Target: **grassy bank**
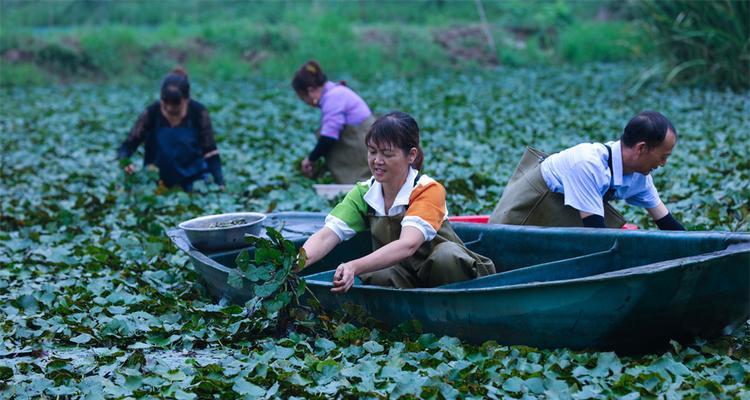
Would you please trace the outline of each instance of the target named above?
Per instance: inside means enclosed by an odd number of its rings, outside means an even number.
[[[650,53],[651,44],[633,22],[623,20],[625,13],[610,2],[553,2],[530,5],[519,1],[482,3],[488,25],[483,25],[475,2],[416,1],[407,3],[377,2],[242,2],[222,3],[198,1],[156,3],[144,8],[139,2],[58,2],[41,4],[3,1],[2,28],[0,35],[0,85],[7,86],[78,81],[154,81],[176,64],[184,65],[192,74],[220,80],[247,79],[256,76],[287,80],[299,63],[311,58],[317,58],[333,76],[349,75],[363,80],[416,76],[450,70],[467,70],[538,64],[578,63],[638,59]]]

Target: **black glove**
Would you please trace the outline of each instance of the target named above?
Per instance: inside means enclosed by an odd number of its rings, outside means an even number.
[[[212,175],[215,183],[221,186],[225,185],[224,184],[224,180],[222,172],[220,156],[217,154],[206,159],[207,167],[208,165],[208,170]]]
[[[582,219],[582,220],[584,227],[593,228],[606,228],[604,221],[604,217],[602,216],[592,214],[592,215],[589,216]]]
[[[321,157],[327,155],[329,151],[333,148],[338,141],[336,139],[324,136],[320,136],[316,145],[312,152],[308,155],[308,159],[313,162],[317,160]]]
[[[655,221],[660,230],[679,230],[684,231],[686,230],[683,225],[679,222],[669,213],[668,214],[656,221]]]

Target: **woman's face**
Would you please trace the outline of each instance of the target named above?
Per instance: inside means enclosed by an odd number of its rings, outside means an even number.
[[[173,117],[178,117],[182,116],[186,107],[187,107],[188,99],[183,98],[180,102],[176,104],[172,104],[161,100],[161,106],[163,111],[166,116]]]
[[[308,93],[298,92],[296,92],[297,96],[306,104],[307,104],[311,106],[315,106],[315,105],[312,99]]]
[[[296,92],[297,96],[305,103],[313,107],[317,107],[321,96],[322,96],[322,92],[323,86],[316,88],[310,88],[305,92]]]
[[[368,143],[367,147],[368,151],[368,165],[375,180],[381,183],[387,183],[397,185],[402,185],[409,171],[410,164],[414,162],[417,154],[417,149],[413,148],[408,152],[405,151],[388,143],[382,143],[378,145],[373,143]]]

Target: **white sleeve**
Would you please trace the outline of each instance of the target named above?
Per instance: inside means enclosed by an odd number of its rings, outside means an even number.
[[[435,237],[437,233],[435,229],[431,225],[421,218],[417,216],[406,216],[402,219],[401,226],[404,227],[409,226],[418,229],[423,235],[426,241],[430,241]]]
[[[338,237],[342,242],[352,238],[356,233],[353,229],[348,226],[344,221],[336,217],[329,214],[325,220],[325,226],[332,230]]]
[[[642,190],[624,200],[629,204],[648,209],[658,206],[661,202],[659,195],[654,185],[652,176],[650,174],[645,177],[644,186]]]
[[[575,164],[573,168],[566,174],[562,174],[561,179],[563,184],[564,204],[581,211],[604,217],[603,192],[608,186],[610,182],[602,182],[607,178],[593,163],[586,161],[582,161]]]

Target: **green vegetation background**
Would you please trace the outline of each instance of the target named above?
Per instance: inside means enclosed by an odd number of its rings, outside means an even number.
[[[481,2],[496,49],[492,50],[483,31],[476,3],[472,1],[414,0],[406,2],[380,1],[301,1],[223,2],[210,0],[162,1],[34,1],[2,0],[0,51],[2,55],[0,81],[3,86],[86,80],[132,82],[157,80],[176,64],[183,64],[192,75],[214,80],[243,79],[258,77],[288,79],[295,67],[310,58],[317,58],[332,75],[348,75],[363,80],[430,74],[436,71],[493,67],[602,61],[641,60],[654,52],[653,43],[633,16],[636,8],[626,3],[605,0],[528,2],[519,0]]]
[[[159,191],[143,169],[126,181],[114,158],[115,150],[145,104],[156,96],[154,85],[81,84],[0,89],[5,105],[0,122],[0,398],[212,398],[387,398],[644,398],[750,398],[750,324],[738,327],[731,336],[673,344],[662,351],[636,356],[594,351],[547,350],[489,343],[476,347],[450,337],[437,337],[408,325],[395,330],[373,329],[356,315],[338,317],[324,327],[274,337],[252,305],[227,305],[210,296],[184,253],[177,251],[163,232],[194,216],[237,211],[328,211],[335,203],[316,196],[311,181],[299,175],[297,161],[315,144],[312,132],[319,122],[319,112],[300,102],[285,81],[215,82],[195,79],[195,94],[211,112],[227,180],[226,192],[199,184],[195,194]],[[424,170],[446,186],[451,214],[488,213],[494,206],[526,144],[552,151],[582,142],[615,139],[630,116],[645,107],[661,110],[673,120],[681,138],[666,167],[654,172],[655,185],[674,214],[691,230],[750,231],[750,138],[748,93],[688,88],[664,88],[652,82],[639,95],[628,96],[621,88],[638,67],[606,64],[584,66],[517,68],[503,73],[440,74],[421,78],[386,79],[374,84],[351,82],[375,110],[400,109],[414,115],[420,124],[426,159]],[[643,229],[655,229],[644,211],[619,202],[616,206]]]
[[[673,119],[681,139],[667,167],[655,172],[655,181],[666,202],[689,229],[747,231],[750,224],[750,140],[747,76],[747,2],[492,2],[482,1],[497,48],[491,53],[480,25],[475,2],[223,2],[186,0],[178,2],[20,1],[0,0],[0,371],[0,397],[173,398],[373,397],[438,398],[750,398],[750,323],[729,336],[669,346],[660,353],[630,356],[608,352],[553,351],[488,343],[476,347],[449,337],[438,338],[409,325],[392,331],[373,329],[356,314],[336,318],[334,329],[297,332],[278,338],[261,329],[250,305],[224,305],[209,296],[185,256],[174,249],[163,231],[197,215],[244,210],[277,211],[329,209],[333,204],[314,195],[312,182],[299,176],[295,161],[310,149],[319,115],[291,94],[288,81],[295,68],[307,58],[318,57],[334,79],[347,78],[376,111],[398,108],[414,114],[423,130],[427,172],[446,184],[452,214],[490,212],[525,144],[552,151],[583,141],[614,139],[629,117],[645,107],[660,110]],[[195,96],[211,111],[228,183],[225,193],[199,185],[197,195],[158,192],[145,170],[125,181],[113,154],[142,107],[155,98],[160,78],[178,62],[191,73]],[[623,206],[627,218],[645,228],[654,228],[641,210]]]
[[[1,0],[0,5],[0,85],[4,86],[87,80],[128,82],[157,79],[175,64],[183,64],[191,73],[221,80],[246,79],[250,77],[287,78],[295,66],[308,59],[317,57],[330,72],[366,80],[429,74],[435,71],[568,63],[627,61],[645,63],[633,84],[636,89],[649,79],[726,86],[739,90],[750,88],[750,2],[738,0],[693,1],[689,0],[648,0],[450,1],[440,0],[382,1],[217,1],[213,0],[119,1],[85,0],[32,1],[28,0]]]

